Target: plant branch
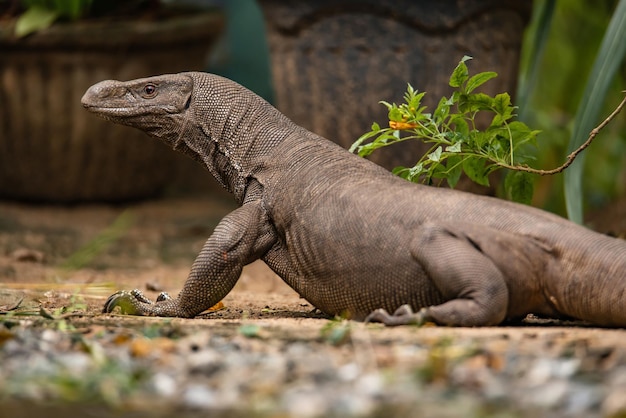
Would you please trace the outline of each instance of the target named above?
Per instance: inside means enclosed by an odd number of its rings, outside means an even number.
[[[516,166],[505,164],[498,162],[493,162],[498,166],[512,170],[518,171],[522,171],[534,174],[543,175],[553,175],[561,172],[571,165],[577,156],[590,145],[600,131],[610,123],[615,117],[622,110],[626,104],[626,95],[624,98],[611,114],[606,119],[590,132],[588,139],[578,148],[568,155],[565,163],[558,167],[550,170],[542,170],[536,169],[526,166]],[[626,90],[622,92],[626,94]]]

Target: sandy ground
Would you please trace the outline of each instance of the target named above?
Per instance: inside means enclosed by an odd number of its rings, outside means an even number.
[[[91,323],[115,324],[131,326],[137,321],[153,320],[99,314],[107,296],[120,289],[138,288],[153,299],[161,290],[177,294],[197,253],[221,217],[235,207],[226,196],[217,198],[171,198],[119,206],[97,205],[66,207],[0,203],[0,310],[9,308],[23,297],[22,307],[36,309],[42,307],[50,312],[78,301],[85,302]],[[407,327],[388,329],[379,326],[356,324],[352,334],[354,350],[346,355],[365,356],[378,367],[399,362],[398,356],[390,347],[437,344],[444,339],[471,341],[478,346],[489,347],[499,353],[513,353],[538,359],[544,356],[573,356],[604,385],[603,377],[617,368],[626,369],[626,334],[624,330],[604,329],[562,322],[537,320],[523,325],[479,328]],[[267,338],[319,342],[320,334],[329,321],[313,311],[313,307],[295,293],[260,261],[246,267],[236,287],[225,299],[223,309],[203,314],[193,320],[175,320],[178,326],[209,329],[227,334],[233,330],[232,324],[257,323],[264,327]],[[609,384],[607,398],[593,407],[607,415],[626,410],[626,398],[605,405],[612,389]],[[345,350],[337,347],[336,356],[346,356]],[[359,354],[359,345],[368,347]]]
[[[68,303],[71,298],[81,297],[87,302],[89,313],[98,313],[107,296],[118,290],[137,288],[153,299],[161,290],[176,295],[182,286],[192,263],[204,243],[221,218],[236,206],[226,194],[219,193],[214,198],[185,197],[170,198],[123,205],[43,206],[4,202],[0,203],[0,287],[3,293],[0,306],[7,306],[21,294],[26,298],[24,303],[37,304],[53,309]],[[279,320],[284,325],[289,318],[313,318],[312,323],[323,323],[308,302],[302,299],[263,263],[258,261],[246,267],[233,291],[224,300],[225,309],[205,314],[201,318],[214,320],[247,317]],[[606,230],[619,234],[623,225],[611,226],[605,213],[599,214],[597,223]],[[474,330],[447,330],[437,332],[503,333],[503,327]],[[573,334],[592,332],[587,327],[570,328]],[[560,323],[547,321],[549,328]],[[399,336],[403,331],[388,331]],[[522,332],[516,327],[509,332]]]

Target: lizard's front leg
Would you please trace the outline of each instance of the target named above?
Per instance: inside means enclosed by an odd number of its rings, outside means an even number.
[[[193,317],[214,305],[225,297],[234,286],[241,273],[243,266],[259,258],[272,246],[276,238],[273,228],[269,222],[266,214],[259,201],[253,201],[242,206],[222,219],[196,259],[186,282],[177,298],[170,298],[166,295],[161,295],[154,303],[147,299],[137,290],[119,292],[109,297],[103,309],[104,313],[112,312],[115,307],[119,306],[124,314],[178,317]]]

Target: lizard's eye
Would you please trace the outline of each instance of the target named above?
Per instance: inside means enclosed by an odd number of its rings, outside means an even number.
[[[156,86],[153,84],[148,84],[146,85],[145,85],[143,90],[145,94],[145,95],[149,97],[155,95],[155,94],[157,90]]]

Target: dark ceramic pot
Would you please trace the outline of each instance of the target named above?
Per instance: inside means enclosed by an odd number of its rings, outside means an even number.
[[[0,197],[30,201],[58,202],[117,201],[146,198],[157,194],[172,178],[176,169],[173,152],[140,131],[106,122],[84,111],[79,100],[89,86],[104,79],[126,80],[164,73],[203,69],[211,45],[223,28],[222,16],[215,13],[200,14],[152,22],[83,22],[59,24],[23,39],[13,39],[10,25],[0,29]]]
[[[495,71],[500,75],[485,86],[488,93],[515,92],[523,31],[530,17],[532,1],[508,0],[399,0],[382,2],[374,0],[259,0],[265,19],[270,48],[274,87],[277,107],[297,123],[347,148],[376,121],[386,125],[386,110],[378,101],[401,102],[408,82],[421,91],[427,91],[426,104],[435,106],[441,96],[449,94],[448,79],[453,69],[465,54],[475,58],[469,65],[472,72]],[[372,156],[374,161],[390,169],[399,165],[413,165],[424,150],[415,140],[378,151]]]

